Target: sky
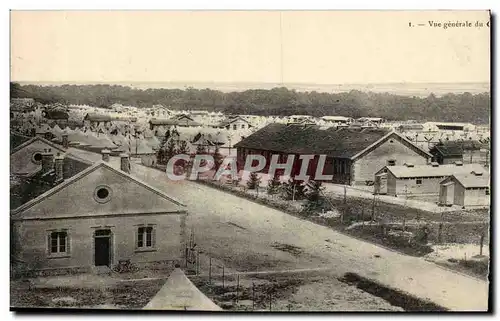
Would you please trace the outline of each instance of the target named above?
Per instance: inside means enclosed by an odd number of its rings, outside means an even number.
[[[23,82],[50,82],[97,83],[101,82],[140,83],[184,82],[217,83],[330,84],[408,83],[488,83],[490,79],[490,28],[486,26],[490,14],[485,11],[209,11],[11,11],[11,80]],[[448,22],[471,22],[471,27],[442,27]],[[429,21],[441,23],[441,27],[429,27]],[[476,27],[476,22],[484,23],[482,28]]]

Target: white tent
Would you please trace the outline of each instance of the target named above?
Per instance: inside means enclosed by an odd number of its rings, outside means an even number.
[[[223,310],[207,297],[189,280],[181,269],[176,268],[170,275],[166,282],[158,292],[152,299],[143,309],[154,310],[183,310],[206,311],[221,311]]]

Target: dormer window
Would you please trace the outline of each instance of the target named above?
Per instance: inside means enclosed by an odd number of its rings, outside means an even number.
[[[395,166],[396,164],[396,160],[388,160],[387,162],[387,166]]]

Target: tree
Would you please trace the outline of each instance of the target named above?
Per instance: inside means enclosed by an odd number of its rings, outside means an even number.
[[[189,148],[186,141],[184,140],[180,140],[179,143],[177,152],[179,153],[177,154],[188,154],[190,153]]]
[[[280,180],[280,176],[276,173],[272,179],[268,181],[268,184],[267,193],[270,195],[278,194],[280,190],[281,184]]]
[[[298,181],[293,178],[290,178],[287,182],[283,184],[283,186],[284,198],[288,200],[299,200],[304,199],[305,195],[305,185],[302,184],[302,182]]]
[[[196,148],[196,154],[200,155],[201,154],[206,154],[207,152],[205,146],[201,144],[198,144]]]
[[[248,182],[247,180],[247,185],[248,189],[252,189],[250,190],[256,189],[260,186],[261,180],[261,179],[256,172],[252,172],[250,175]]]
[[[307,189],[306,196],[308,201],[311,202],[317,202],[322,198],[321,194],[324,189],[325,189],[322,185],[322,181],[316,181],[312,180],[307,183]]]
[[[216,173],[222,164],[224,160],[224,158],[220,152],[219,147],[217,144],[213,157],[214,157],[214,171],[215,169]]]
[[[310,180],[306,185],[307,190],[305,194],[307,201],[302,210],[305,213],[309,215],[323,210],[329,210],[331,209],[326,199],[322,196],[322,192],[325,188],[322,185],[322,181],[316,181]]]
[[[172,139],[170,139],[167,143],[165,154],[166,162],[168,162],[171,158],[177,154],[176,145],[175,141]]]

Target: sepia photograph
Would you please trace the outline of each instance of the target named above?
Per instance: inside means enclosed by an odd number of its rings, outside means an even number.
[[[10,163],[10,311],[78,311],[237,312],[490,312],[491,186],[491,14],[489,10],[331,11],[142,11],[10,10]]]

